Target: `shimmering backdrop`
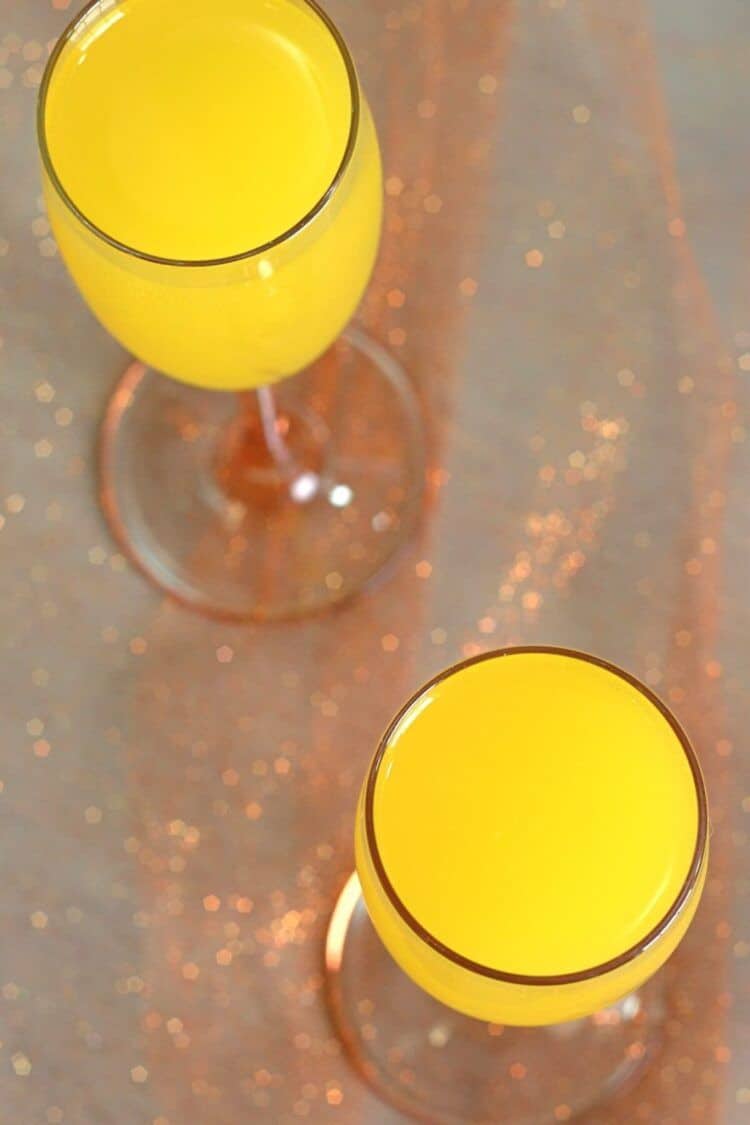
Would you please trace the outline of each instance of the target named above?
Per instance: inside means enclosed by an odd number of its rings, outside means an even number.
[[[690,731],[701,755],[713,803],[713,860],[707,893],[692,932],[672,964],[665,1048],[644,1083],[590,1122],[735,1125],[750,1120],[750,673],[748,568],[750,443],[745,429],[750,361],[748,258],[750,9],[729,0],[589,0],[415,0],[330,3],[352,45],[378,119],[385,155],[387,214],[382,255],[360,318],[405,364],[420,389],[430,433],[429,496],[420,536],[389,580],[336,614],[288,627],[237,627],[211,623],[163,603],[114,549],[95,504],[94,453],[97,420],[126,358],[83,307],[56,253],[39,200],[33,120],[36,91],[50,44],[71,14],[65,0],[0,1],[0,428],[0,521],[3,667],[0,757],[3,888],[0,957],[0,1121],[7,1124],[234,1125],[237,1121],[387,1123],[401,1120],[366,1092],[340,1052],[322,1004],[322,940],[331,905],[352,864],[351,823],[357,786],[378,734],[397,705],[428,675],[459,656],[508,642],[547,642],[587,648],[634,671],[663,694]]]

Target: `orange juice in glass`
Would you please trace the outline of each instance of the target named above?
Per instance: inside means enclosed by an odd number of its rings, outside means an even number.
[[[342,895],[329,935],[328,959],[335,1014],[352,1053],[388,1099],[437,1121],[555,1121],[586,1107],[624,1080],[647,1054],[649,1024],[658,1024],[655,974],[680,942],[696,910],[707,872],[707,811],[702,778],[693,750],[675,719],[651,692],[627,674],[595,658],[565,650],[516,648],[469,660],[431,681],[396,717],[381,742],[362,790],[355,831],[358,879]],[[470,1083],[457,1079],[457,1068],[473,1075]]]
[[[39,132],[46,200],[55,237],[75,283],[100,322],[137,358],[112,400],[102,445],[103,499],[115,532],[138,564],[164,588],[197,608],[223,616],[285,616],[316,609],[357,589],[393,552],[413,522],[420,491],[421,455],[418,417],[409,385],[397,365],[374,342],[355,332],[326,360],[325,385],[337,376],[336,431],[303,379],[270,389],[315,363],[346,326],[368,282],[378,246],[382,207],[381,165],[374,123],[345,43],[327,15],[309,0],[96,0],[73,20],[49,60],[40,95]],[[371,420],[347,416],[347,400],[376,401]],[[160,482],[158,506],[152,496],[154,478]]]

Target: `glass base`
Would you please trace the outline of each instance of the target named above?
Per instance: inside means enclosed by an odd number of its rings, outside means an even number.
[[[410,534],[419,512],[424,480],[422,423],[416,397],[402,369],[379,345],[353,328],[319,361],[303,373],[274,385],[275,421],[287,463],[272,461],[256,419],[237,405],[252,398],[187,386],[133,363],[117,386],[106,411],[100,450],[101,497],[105,514],[122,549],[162,590],[187,605],[213,616],[232,619],[283,619],[314,612],[346,599],[383,571]]]
[[[334,1023],[354,1065],[381,1098],[418,1120],[443,1125],[553,1125],[567,1121],[623,1090],[638,1078],[659,1043],[664,1010],[662,973],[615,1005],[588,1018],[543,1028],[517,1028],[485,1023],[460,1014],[434,1000],[403,973],[385,949],[371,924],[354,874],[340,896],[330,923],[326,946],[328,997]]]

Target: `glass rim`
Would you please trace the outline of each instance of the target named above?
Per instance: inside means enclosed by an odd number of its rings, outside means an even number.
[[[224,266],[255,258],[286,242],[306,228],[326,207],[333,197],[351,162],[359,130],[361,111],[360,91],[355,65],[343,36],[332,19],[315,0],[301,0],[321,21],[333,38],[345,66],[350,90],[351,107],[349,131],[343,155],[329,185],[323,194],[306,213],[291,226],[273,238],[248,250],[220,257],[200,259],[171,258],[141,250],[118,239],[93,222],[77,205],[64,186],[56,171],[47,141],[46,120],[46,105],[50,86],[56,66],[65,48],[73,38],[79,26],[92,11],[107,0],[89,0],[70,21],[61,34],[47,61],[40,86],[37,102],[37,138],[44,168],[57,194],[68,209],[94,236],[113,248],[131,257],[154,264],[179,268],[200,268]]]
[[[457,662],[434,676],[409,698],[389,724],[380,740],[366,779],[364,810],[366,843],[379,881],[391,905],[415,935],[439,954],[458,966],[483,977],[510,984],[533,986],[558,986],[585,982],[603,976],[632,962],[651,948],[672,925],[692,895],[704,866],[708,836],[708,804],[704,780],[696,752],[682,727],[667,705],[649,688],[636,677],[608,661],[583,651],[565,647],[538,645],[522,646],[495,649]],[[694,852],[680,891],[663,918],[637,942],[618,955],[590,968],[557,974],[525,974],[506,971],[482,964],[452,949],[428,931],[407,908],[396,891],[385,869],[377,843],[374,820],[374,797],[380,767],[393,734],[410,709],[432,688],[446,679],[472,665],[500,657],[534,653],[565,656],[590,663],[616,675],[639,691],[666,719],[681,745],[691,771],[697,799],[698,821]]]

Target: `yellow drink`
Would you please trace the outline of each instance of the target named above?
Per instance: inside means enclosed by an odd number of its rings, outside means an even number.
[[[550,650],[512,650],[462,665],[425,688],[392,725],[373,764],[360,802],[356,838],[358,871],[368,909],[381,938],[404,970],[423,988],[447,1004],[482,1019],[515,1024],[540,1024],[578,1017],[610,1004],[645,981],[678,945],[696,908],[706,871],[705,803],[698,765],[679,727],[647,691],[616,670],[589,658]]]
[[[330,345],[355,309],[371,271],[380,232],[381,174],[375,129],[343,44],[320,12],[298,0],[97,0],[64,39],[41,97],[40,119],[45,157],[45,192],[54,232],[71,274],[96,315],[120,341],[146,363],[183,380],[211,388],[240,389],[274,381],[305,366]]]

